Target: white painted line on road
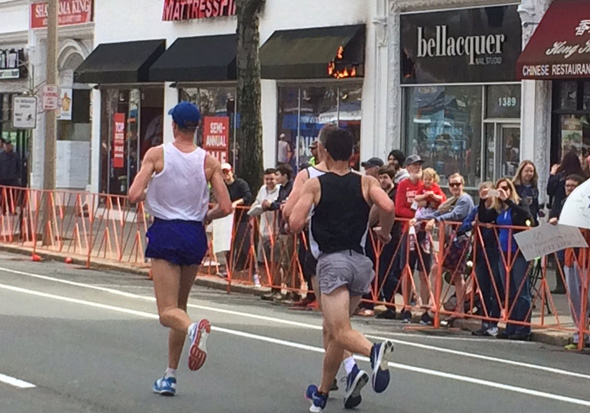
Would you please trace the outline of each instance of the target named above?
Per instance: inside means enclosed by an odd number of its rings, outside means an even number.
[[[407,371],[469,383],[513,392],[578,405],[590,407],[590,400],[586,400],[509,385],[466,376],[459,375],[397,363],[389,362],[389,366],[395,368]],[[151,319],[159,319],[158,315],[150,313],[83,300],[62,296],[1,284],[0,289],[2,289],[55,300],[78,304],[96,308],[105,309]],[[214,331],[251,339],[298,349],[320,353],[324,352],[323,348],[302,344],[280,339],[229,329],[218,327],[211,327]],[[359,360],[368,361],[367,357],[357,357]]]
[[[382,340],[388,339],[397,344],[443,353],[508,365],[551,373],[561,375],[580,378],[590,381],[590,375],[550,367],[489,356],[461,351],[419,343],[367,334],[367,338]],[[315,330],[317,331],[322,330],[322,326],[318,325],[283,319],[267,316],[199,305],[189,303],[187,307],[207,311],[253,319],[280,324]],[[81,283],[15,270],[0,267],[0,271],[26,276],[74,286],[106,292],[130,298],[145,300],[155,302],[154,297],[135,294],[104,287],[98,287],[94,285]]]
[[[2,382],[15,387],[22,389],[34,388],[37,387],[33,384],[13,377],[2,374],[0,374],[0,382]]]

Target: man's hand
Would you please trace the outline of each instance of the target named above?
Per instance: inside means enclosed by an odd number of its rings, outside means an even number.
[[[431,220],[427,222],[425,229],[428,232],[432,232],[433,229],[436,222],[434,219],[431,219]]]
[[[270,201],[265,199],[261,204],[263,210],[265,210],[265,211],[270,209],[271,203]]]
[[[373,232],[382,243],[387,244],[392,240],[392,238],[390,232],[385,232],[381,226],[378,226],[373,228]]]
[[[550,223],[548,224],[554,225],[554,226],[558,224],[558,218],[554,217],[550,218],[548,222]]]

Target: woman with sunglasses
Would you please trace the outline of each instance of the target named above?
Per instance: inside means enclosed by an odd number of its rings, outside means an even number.
[[[509,299],[505,306],[510,312],[508,316],[508,320],[525,322],[530,319],[531,299],[529,284],[527,277],[528,263],[518,248],[513,234],[521,232],[508,227],[531,227],[533,222],[531,214],[525,203],[521,201],[512,182],[509,178],[501,178],[496,185],[498,195],[492,199],[492,208],[486,208],[486,201],[489,196],[489,190],[482,190],[478,214],[481,223],[494,223],[499,226],[498,235],[500,250],[500,261],[499,270],[504,292],[509,287]],[[529,341],[531,336],[531,327],[527,326],[507,323],[506,331],[497,335],[498,338],[516,340]],[[508,274],[506,266],[511,267]]]

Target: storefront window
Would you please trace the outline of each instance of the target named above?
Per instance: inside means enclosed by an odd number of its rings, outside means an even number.
[[[26,186],[28,180],[27,167],[27,161],[29,149],[29,131],[21,129],[15,129],[12,124],[12,102],[15,94],[0,94],[0,137],[5,140],[12,142],[14,150],[23,162],[21,170],[21,185]]]
[[[218,145],[214,148],[208,148],[208,152],[217,157],[220,162],[230,162],[236,169],[237,165],[238,151],[236,139],[237,119],[237,110],[236,89],[233,87],[196,87],[179,89],[180,101],[189,101],[198,105],[203,119],[202,126],[198,129],[197,136],[197,143],[202,147],[204,142],[204,128],[211,122],[205,122],[206,118],[214,117],[222,120],[229,126],[229,130],[223,131],[222,135],[226,137],[223,144]]]
[[[456,172],[461,172],[465,178],[467,187],[474,187],[479,184],[482,164],[481,151],[482,104],[483,92],[482,87],[476,86],[428,86],[424,87],[407,87],[406,102],[406,154],[419,154],[425,161],[427,166],[433,167],[440,174],[442,185],[446,185],[448,176]]]
[[[309,145],[318,137],[320,129],[327,123],[333,123],[351,132],[357,141],[355,155],[351,160],[351,166],[358,169],[358,154],[360,150],[360,138],[362,87],[357,85],[344,86],[329,85],[331,86],[279,87],[279,103],[277,149],[277,163],[289,163],[295,171],[305,164],[309,163],[312,157]]]
[[[135,178],[143,157],[149,148],[163,143],[163,102],[164,96],[162,88],[147,88],[145,89],[106,89],[102,91],[101,142],[101,192],[124,195]],[[117,127],[121,127],[123,131],[116,131]]]
[[[557,164],[564,154],[571,151],[577,154],[580,158],[582,165],[586,165],[588,156],[590,155],[590,82],[564,81],[556,81],[553,85],[554,100],[553,110],[554,114],[553,119],[553,128],[552,149],[551,160]]]
[[[57,139],[68,141],[90,141],[91,137],[90,108],[90,90],[62,89],[61,93],[62,97],[62,103],[58,117],[57,123],[58,127]]]

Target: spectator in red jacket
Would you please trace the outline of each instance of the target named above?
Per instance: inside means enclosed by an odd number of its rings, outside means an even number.
[[[415,197],[423,191],[422,172],[422,166],[424,162],[418,155],[410,155],[405,162],[405,166],[410,176],[399,183],[396,195],[395,204],[395,210],[396,218],[409,219],[413,219],[417,208]],[[403,238],[400,250],[400,264],[402,272],[404,304],[404,308],[402,312],[402,322],[409,323],[412,315],[409,309],[409,304],[412,284],[410,279],[412,270],[409,274],[403,272],[406,267],[409,243],[408,238],[408,223],[405,221],[403,233],[406,234]]]

